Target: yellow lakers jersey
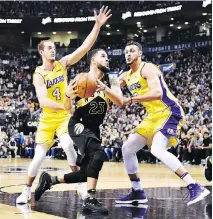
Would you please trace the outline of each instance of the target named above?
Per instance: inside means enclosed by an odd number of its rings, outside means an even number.
[[[34,74],[40,74],[44,79],[44,81],[46,85],[47,90],[47,94],[48,98],[56,102],[63,104],[65,93],[65,92],[67,85],[67,77],[65,69],[63,67],[60,62],[56,61],[55,62],[55,66],[53,70],[54,71],[50,71],[42,69],[41,66],[37,67]],[[52,110],[47,108],[43,108],[43,112],[51,112]]]
[[[178,103],[178,101],[169,90],[163,78],[162,72],[161,72],[159,68],[160,75],[159,78],[161,86],[163,92],[163,96],[161,100],[156,100],[140,103],[145,107],[148,114],[150,114],[162,111],[167,108],[170,110],[174,111],[174,113],[181,114],[179,113],[184,114],[183,113],[182,109]],[[136,72],[131,72],[131,69],[128,71],[126,76],[124,79],[130,92],[131,92],[133,96],[137,96],[142,95],[146,93],[151,89],[148,87],[147,80],[141,76],[141,73],[142,69],[146,63],[142,62]]]

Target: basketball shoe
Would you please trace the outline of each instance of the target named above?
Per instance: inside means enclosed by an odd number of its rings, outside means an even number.
[[[105,207],[104,207],[103,203],[99,202],[96,198],[91,198],[89,197],[85,199],[82,206],[82,212],[85,213],[97,213],[106,214],[108,213],[108,209]]]
[[[39,182],[35,190],[35,194],[34,195],[35,201],[38,201],[41,197],[43,193],[47,190],[50,190],[52,185],[51,175],[46,172],[42,172],[40,178],[39,177]]]
[[[187,187],[189,191],[190,195],[190,200],[187,204],[188,206],[202,200],[203,199],[208,195],[210,194],[210,191],[202,186],[196,183],[194,184],[189,184]]]
[[[23,189],[22,193],[21,194],[16,200],[16,204],[27,204],[31,199],[31,187],[25,186]]]
[[[118,205],[119,203],[122,204],[134,204],[132,205],[142,204],[148,202],[146,195],[144,191],[145,190],[135,190],[132,188],[131,192],[125,196],[115,201]]]

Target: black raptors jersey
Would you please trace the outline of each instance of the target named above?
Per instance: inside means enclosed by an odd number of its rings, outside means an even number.
[[[91,130],[95,130],[99,129],[99,126],[103,123],[104,117],[105,117],[109,102],[109,100],[103,91],[97,91],[99,92],[95,92],[94,95],[88,98],[81,98],[77,97],[76,100],[76,109],[73,116],[73,119],[77,119],[79,121],[85,126],[91,129]]]

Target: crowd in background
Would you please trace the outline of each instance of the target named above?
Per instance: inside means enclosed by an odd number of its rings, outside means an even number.
[[[173,6],[180,5],[180,1],[154,2],[139,1],[137,2],[135,1],[133,5],[131,1],[119,2],[107,2],[101,1],[97,2],[89,1],[81,1],[83,2],[75,1],[71,2],[67,1],[55,1],[54,3],[50,1],[41,1],[31,2],[21,1],[13,2],[13,4],[9,3],[6,1],[2,1],[0,4],[0,12],[1,16],[14,16],[15,18],[30,17],[37,16],[35,17],[54,16],[59,16],[70,17],[70,15],[75,16],[82,16],[93,15],[94,9],[100,9],[103,4],[108,5],[112,9],[112,13],[115,14],[119,12],[122,13],[129,11],[134,11],[137,7],[140,11],[143,7],[143,10],[149,10],[155,8],[161,8]]]
[[[172,52],[166,55],[158,53],[151,57],[147,55],[143,55],[143,60],[160,64],[172,62],[176,64],[176,69],[171,73],[165,75],[165,79],[171,91],[179,100],[186,114],[186,120],[182,129],[178,135],[180,141],[178,146],[168,149],[184,163],[196,164],[200,164],[202,159],[211,153],[212,109],[212,98],[211,94],[212,86],[212,80],[211,76],[212,68],[212,55],[209,47],[200,49]],[[40,63],[40,59],[36,53],[20,53],[8,51],[0,47],[0,79],[0,90],[1,94],[0,101],[0,112],[1,116],[0,123],[0,157],[14,157],[18,155],[22,157],[33,157],[35,145],[35,132],[31,133],[26,133],[26,121],[35,121],[39,114],[39,106],[32,83],[32,74],[36,66]],[[120,108],[114,105],[110,106],[101,129],[102,137],[102,145],[106,154],[106,159],[110,161],[122,161],[122,157],[121,148],[123,143],[132,131],[146,115],[146,111],[141,104],[132,104],[124,108]],[[69,69],[68,74],[71,79],[78,73],[84,71],[88,67],[85,58]],[[149,148],[147,147],[137,153],[140,162],[149,162],[153,163],[157,162],[155,158],[150,152]],[[47,154],[47,157],[53,157],[63,159],[67,158],[66,157],[57,141]],[[111,70],[119,72],[126,69],[125,62],[123,58],[115,60],[111,59]],[[126,96],[130,95],[125,87],[123,91]]]

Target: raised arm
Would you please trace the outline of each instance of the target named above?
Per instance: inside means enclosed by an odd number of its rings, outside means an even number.
[[[95,21],[96,21],[94,26],[91,32],[87,37],[81,46],[74,51],[73,53],[63,57],[60,60],[60,62],[65,69],[67,69],[69,66],[74,64],[80,60],[91,48],[94,44],[96,40],[99,33],[100,29],[106,22],[111,16],[110,11],[112,10],[108,10],[108,7],[104,7],[104,5],[100,10],[100,12],[97,16],[97,14],[94,10]]]
[[[39,74],[37,72],[34,76],[34,80],[33,84],[34,84],[37,96],[40,106],[40,107],[44,107],[52,109],[64,109],[63,105],[56,102],[48,98],[46,85],[45,85],[43,77]]]

